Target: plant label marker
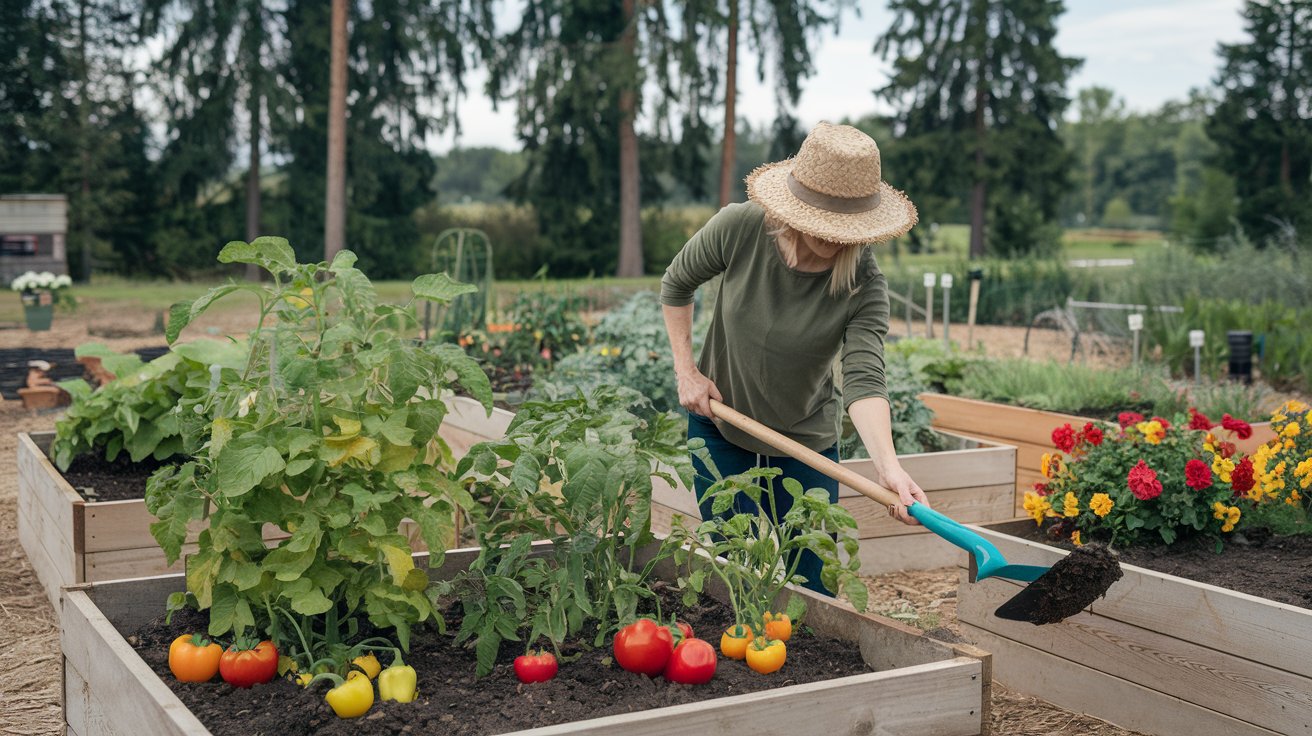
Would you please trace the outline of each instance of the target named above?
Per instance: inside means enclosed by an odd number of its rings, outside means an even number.
[[[949,335],[950,313],[949,309],[950,303],[950,292],[953,285],[953,275],[949,273],[943,273],[940,278],[939,285],[943,292],[943,336],[945,348],[950,349]]]
[[[933,339],[933,289],[937,279],[937,274],[930,272],[923,274],[923,284],[926,290],[926,306],[925,310],[926,330],[926,337]]]
[[[1201,350],[1205,342],[1205,334],[1203,330],[1189,330],[1189,344],[1193,348],[1194,356],[1194,379],[1196,383],[1201,381]]]
[[[981,283],[983,276],[983,270],[978,268],[969,270],[970,287],[969,306],[968,304],[967,350],[973,345],[973,331],[976,319],[978,301]]]
[[[1133,313],[1128,315],[1128,326],[1133,336],[1133,361],[1134,365],[1138,366],[1140,359],[1140,334],[1143,328],[1144,316],[1139,313]]]

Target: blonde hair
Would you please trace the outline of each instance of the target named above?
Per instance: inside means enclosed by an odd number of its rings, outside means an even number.
[[[842,245],[835,256],[829,280],[829,296],[836,297],[843,295],[850,296],[856,294],[859,288],[856,282],[857,268],[865,245],[854,246]],[[798,260],[798,249],[801,245],[801,233],[791,226],[767,215],[766,222],[767,233],[775,238],[781,246],[780,250],[789,268],[795,268]]]

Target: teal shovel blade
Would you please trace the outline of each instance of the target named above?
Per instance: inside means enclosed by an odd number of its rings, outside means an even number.
[[[909,513],[929,530],[954,545],[970,553],[975,560],[977,571],[977,580],[993,577],[1005,578],[1021,582],[1034,582],[1051,568],[1044,566],[1009,564],[999,550],[984,538],[952,519],[918,502],[908,507]]]

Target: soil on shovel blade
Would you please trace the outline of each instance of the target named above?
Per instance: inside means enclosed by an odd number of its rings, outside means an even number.
[[[1048,572],[1027,587],[1035,603],[1030,621],[1038,625],[1056,623],[1076,614],[1105,594],[1112,584],[1123,575],[1115,555],[1103,545],[1088,545],[1077,549],[1054,564]]]
[[[132,462],[126,452],[121,452],[113,462],[106,461],[100,451],[93,454],[85,454],[75,458],[63,475],[69,484],[88,501],[112,501],[138,499],[144,498],[148,478],[160,467],[168,463],[148,457],[139,462]]]
[[[205,684],[179,683],[169,672],[166,655],[170,642],[180,634],[206,630],[208,617],[190,610],[177,613],[170,626],[158,619],[128,638],[142,657],[212,733],[219,736],[274,732],[280,736],[439,733],[445,736],[480,736],[664,707],[870,672],[854,644],[818,637],[801,625],[788,643],[788,659],[782,670],[766,677],[750,670],[744,662],[720,658],[714,680],[703,686],[684,686],[627,672],[614,664],[609,647],[587,650],[576,647],[562,652],[579,658],[561,664],[557,677],[547,683],[520,685],[511,664],[523,645],[513,642],[504,644],[493,673],[476,680],[473,650],[452,645],[452,638],[430,630],[416,631],[405,662],[418,670],[419,694],[413,703],[377,702],[362,719],[339,720],[323,699],[329,683],[318,683],[309,692],[283,678],[242,691],[217,679]],[[717,646],[720,633],[733,622],[731,610],[716,601],[704,601],[691,609],[665,605],[694,627],[696,634]],[[458,611],[447,615],[448,632],[459,627]],[[390,661],[387,655],[379,655],[385,666]]]

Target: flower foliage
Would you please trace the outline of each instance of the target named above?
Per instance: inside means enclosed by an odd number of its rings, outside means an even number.
[[[1045,454],[1040,468],[1046,480],[1025,496],[1025,510],[1038,524],[1050,523],[1056,536],[1086,542],[1094,538],[1120,544],[1171,543],[1188,536],[1217,535],[1233,530],[1242,512],[1233,502],[1235,477],[1244,480],[1230,444],[1230,455],[1223,456],[1219,447],[1224,443],[1206,430],[1214,425],[1195,411],[1191,418],[1179,417],[1173,422],[1159,416],[1147,419],[1130,411],[1119,416],[1118,426],[1089,424],[1078,430],[1068,424],[1053,431],[1054,452]]]

